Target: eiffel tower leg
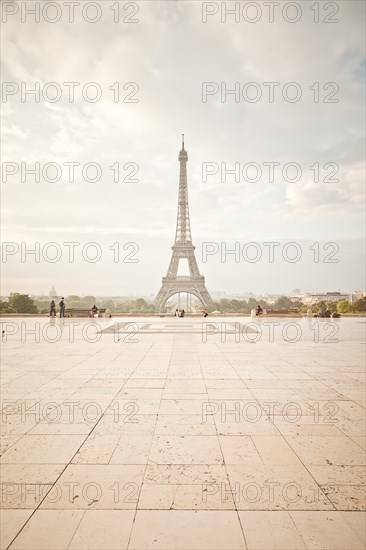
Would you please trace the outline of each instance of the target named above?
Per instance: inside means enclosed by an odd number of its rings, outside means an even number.
[[[163,307],[168,297],[168,290],[164,289],[164,287],[162,287],[157,295],[154,304],[155,302],[155,308],[157,312],[161,312],[163,311]]]

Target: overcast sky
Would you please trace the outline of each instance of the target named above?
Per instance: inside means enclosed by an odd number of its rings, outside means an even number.
[[[58,23],[34,22],[29,16],[22,24],[20,9],[3,24],[3,81],[31,86],[57,82],[63,92],[60,100],[54,103],[29,96],[22,103],[20,92],[3,99],[3,162],[25,163],[27,167],[56,161],[63,169],[59,182],[35,181],[32,175],[21,181],[21,170],[3,183],[2,240],[34,247],[34,243],[56,242],[62,251],[62,259],[54,264],[28,255],[22,263],[19,252],[3,263],[2,295],[14,291],[46,295],[53,284],[59,294],[140,295],[157,293],[168,266],[175,233],[179,171],[178,155],[183,131],[189,156],[188,173],[192,235],[201,272],[206,277],[207,290],[231,293],[287,293],[298,287],[302,291],[363,290],[364,181],[364,2],[356,1],[339,2],[338,23],[323,23],[324,16],[331,16],[320,3],[320,23],[314,23],[314,13],[308,8],[313,2],[301,2],[302,16],[296,24],[285,21],[279,10],[272,24],[262,3],[262,17],[256,24],[230,17],[223,23],[218,12],[203,23],[201,1],[168,1],[138,2],[137,23],[113,22],[112,2],[101,2],[102,18],[95,24],[84,21],[76,8],[74,23],[70,23],[64,2],[58,2],[62,13]],[[202,164],[211,162],[231,168],[236,164],[259,163],[263,172],[259,182],[236,181],[233,175],[221,182],[220,173],[203,179]],[[263,93],[257,104],[229,95],[224,103],[219,92],[202,100],[202,82],[226,83],[228,89],[254,81]],[[126,243],[137,243],[136,263],[115,263],[109,246],[120,242],[122,260],[133,248],[122,249]],[[128,81],[137,83],[136,103],[113,102],[112,84],[119,81],[121,98],[133,93],[133,87],[122,88]],[[103,256],[97,264],[84,261],[80,249],[92,241],[99,244]],[[84,180],[80,168],[90,161],[102,167],[101,181],[91,183]],[[85,102],[80,91],[88,82],[96,82],[103,93],[98,103]],[[114,182],[110,165],[119,162],[122,179],[135,168],[132,163],[138,164],[137,183]],[[297,242],[303,257],[295,264],[282,258],[284,243]],[[294,81],[303,93],[296,104],[282,99],[283,86]],[[300,181],[291,183],[282,174],[283,165],[296,162],[303,169]],[[229,255],[223,263],[219,250],[239,242],[240,262]],[[204,242],[217,243],[219,252],[202,260],[202,246]],[[257,263],[248,261],[255,249],[245,248],[246,243],[256,241],[263,255]],[[263,163],[281,163],[272,183]],[[326,175],[330,176],[334,165],[323,168],[326,163],[338,164],[337,182],[323,182]],[[262,242],[278,242],[273,263],[268,261],[268,249]],[[75,181],[71,183],[65,162],[79,162],[81,167],[75,167]],[[66,242],[77,242],[74,264],[69,262]],[[71,104],[65,82],[80,82]],[[278,82],[274,102],[269,102],[267,82]],[[308,89],[317,81],[320,87],[320,102],[314,102],[314,90]],[[314,182],[313,163],[320,164],[320,182]],[[122,4],[121,19],[133,11],[133,7]],[[314,262],[314,243],[319,242],[319,262]],[[330,96],[335,87],[322,88],[329,82],[338,84],[339,91]],[[336,103],[324,103],[324,97],[340,100]],[[323,263],[326,257],[340,260],[336,263]]]

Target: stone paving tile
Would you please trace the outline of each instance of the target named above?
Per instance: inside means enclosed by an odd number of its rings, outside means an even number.
[[[135,399],[131,398],[131,399],[122,400],[118,399],[111,402],[109,409],[105,414],[112,414],[114,415],[117,410],[123,415],[123,411],[128,411],[134,408],[136,413],[147,415],[155,415],[158,413],[160,405],[160,400]]]
[[[11,550],[65,550],[68,546],[84,514],[84,510],[67,510],[37,510],[26,524],[10,547]]]
[[[336,550],[362,550],[364,547],[362,541],[339,512],[327,512],[321,511],[313,512],[291,511],[290,515],[306,546],[309,550],[322,548]]]
[[[127,510],[86,510],[68,547],[68,550],[120,550],[127,549],[135,512]]]
[[[0,549],[5,550],[9,546],[11,542],[16,536],[31,515],[33,510],[19,509],[15,510],[7,509],[0,509],[0,521],[1,525],[0,536]]]
[[[366,436],[352,436],[351,439],[358,445],[363,449],[366,450]]]
[[[349,510],[353,510],[357,511],[366,510],[366,490],[365,485],[340,485],[327,484],[319,486],[327,496],[337,510],[344,511]]]
[[[33,428],[29,430],[28,435],[86,435],[90,434],[97,422],[87,422],[86,420],[82,422],[40,422]]]
[[[40,509],[127,509],[131,510],[136,508],[139,493],[141,488],[144,471],[144,467],[140,465],[119,465],[71,464],[65,470],[40,505]]]
[[[229,335],[224,344],[219,337],[203,342],[199,330],[202,320],[183,319],[182,333],[171,334],[170,319],[149,319],[137,321],[148,324],[155,332],[140,334],[138,344],[116,343],[112,332],[92,346],[78,336],[70,349],[67,341],[22,344],[14,338],[6,344],[2,379],[3,433],[3,519],[2,545],[20,550],[134,549],[179,550],[252,548],[257,550],[319,548],[328,550],[361,548],[364,542],[364,456],[365,442],[364,363],[360,346],[362,323],[342,318],[339,344],[313,343],[309,335],[296,344],[261,341],[254,345],[235,341],[235,335]],[[50,422],[50,403],[56,404],[61,416]],[[66,405],[69,401],[76,403],[72,419]],[[59,360],[50,364],[50,353]]]
[[[177,436],[173,435],[165,436],[156,435],[153,440],[149,457],[149,461],[158,464],[223,464],[223,459],[217,436]]]
[[[176,465],[172,464],[148,464],[145,471],[144,484],[152,484],[163,485],[167,484],[182,485],[207,485],[215,486],[215,485],[227,483],[228,479],[226,471],[221,465],[203,464]]]
[[[19,436],[23,436],[38,424],[39,419],[31,418],[14,417],[10,416],[5,416],[5,421],[4,418],[0,424],[1,429],[1,433],[3,436],[14,437]]]
[[[5,435],[3,432],[1,437],[0,452],[0,456],[1,456],[14,444],[22,437],[22,434]]]
[[[2,491],[1,500],[2,508],[6,509],[27,508],[36,509],[42,501],[66,466],[66,464],[32,464],[22,463],[18,464],[1,464],[1,487]]]
[[[112,464],[146,464],[149,456],[150,450],[152,444],[153,436],[139,435],[129,435],[120,437],[111,457],[109,463]]]
[[[117,434],[113,435],[107,434],[92,434],[82,445],[72,459],[72,464],[108,464],[118,443],[120,436]]]
[[[249,400],[253,399],[253,391],[243,388],[235,388],[225,389],[219,388],[221,389],[208,389],[207,393],[210,400],[214,401],[219,400]]]
[[[321,510],[336,509],[302,463],[295,465],[277,465],[241,464],[227,465],[228,478],[232,489],[235,495],[237,510]]]
[[[287,441],[299,457],[304,463],[325,465],[332,464],[343,466],[348,465],[364,465],[366,457],[362,449],[349,438],[345,436],[338,437],[316,436],[286,436]]]
[[[324,485],[328,484],[339,485],[366,485],[366,470],[364,466],[343,466],[326,464],[326,466],[322,465],[307,464],[307,468],[316,481],[320,484]]]
[[[200,401],[201,404],[207,403],[209,399],[208,394],[206,393],[193,393],[195,394],[184,392],[176,393],[172,393],[172,390],[167,390],[169,391],[164,391],[163,399],[166,400],[173,400],[177,401],[186,400],[195,400]]]
[[[340,512],[342,517],[351,528],[353,532],[357,535],[366,547],[366,512]]]
[[[164,378],[158,379],[147,379],[131,378],[126,381],[126,382],[124,386],[125,389],[135,388],[160,389],[164,389],[165,385],[165,380]]]
[[[130,408],[130,412],[122,416],[108,415],[104,415],[93,430],[93,435],[103,435],[107,434],[112,435],[150,435],[154,432],[154,428],[157,420],[157,415],[155,414],[150,415],[144,414],[139,414],[137,407],[132,405]]]
[[[245,403],[244,407],[239,407],[239,411],[241,414],[236,417],[225,412],[223,418],[222,414],[216,414],[214,417],[215,424],[219,435],[259,435],[276,436],[278,435],[278,431],[274,423],[272,423],[261,409],[248,407],[248,409]]]
[[[223,512],[213,511],[178,511],[174,510],[164,511],[149,511],[141,510],[137,512],[132,532],[129,550],[145,550],[149,549],[164,550],[190,550],[198,548],[203,548],[207,550],[242,550],[246,547],[239,520],[236,512],[227,511]]]
[[[269,512],[241,511],[239,516],[243,529],[248,550],[306,550],[307,548],[289,513],[283,511]]]
[[[187,390],[187,393],[206,393],[206,388],[205,384],[203,380],[192,380],[184,378],[178,379],[177,378],[173,379],[168,378],[165,382],[164,387],[165,391],[170,390],[174,390],[174,392],[183,392],[183,390]]]
[[[207,398],[203,399],[162,399],[161,404],[159,411],[160,414],[174,415],[175,414],[180,415],[182,414],[197,415],[201,414],[202,410],[202,403],[207,402]]]
[[[243,389],[247,388],[247,386],[242,379],[238,377],[233,379],[211,379],[205,381],[207,390],[212,389],[219,389],[223,390],[230,389]]]
[[[212,416],[208,416],[207,419],[203,419],[201,415],[186,415],[182,414],[178,415],[168,415],[159,413],[159,414],[155,429],[155,435],[216,435],[216,429],[213,418]]]
[[[3,456],[1,460],[4,463],[28,463],[51,464],[66,463],[70,461],[79,447],[85,439],[85,435],[25,435],[12,446]]]
[[[159,401],[162,397],[163,393],[163,389],[145,388],[129,388],[123,387],[118,393],[113,401]]]
[[[291,417],[282,416],[275,416],[273,419],[273,423],[280,433],[285,437],[292,437],[296,438],[299,436],[304,436],[308,437],[312,436],[323,437],[321,436],[334,437],[342,437],[342,433],[338,428],[338,423],[332,424],[324,421],[324,418],[318,421],[310,416],[302,416],[294,422],[292,421]]]
[[[144,484],[142,487],[137,509],[155,510],[235,510],[236,507],[233,495],[228,491],[224,498],[220,490],[216,491],[216,486],[209,484],[186,484],[172,485]],[[230,488],[227,480],[227,487]]]
[[[227,435],[218,437],[226,465],[230,464],[256,464],[263,465],[263,460],[253,440],[250,436],[234,436]]]

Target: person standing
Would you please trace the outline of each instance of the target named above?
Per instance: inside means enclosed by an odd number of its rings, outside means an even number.
[[[50,304],[50,317],[56,317],[56,305],[54,300],[52,300]]]
[[[59,301],[60,313],[60,318],[65,317],[65,306],[64,297],[62,297],[60,303]]]

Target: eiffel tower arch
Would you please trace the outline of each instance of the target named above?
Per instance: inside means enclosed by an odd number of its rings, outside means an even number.
[[[183,134],[182,147],[178,158],[180,165],[179,190],[177,221],[176,227],[175,242],[172,248],[172,255],[166,277],[162,277],[162,285],[155,299],[155,307],[157,311],[161,312],[169,298],[176,294],[184,293],[192,295],[199,299],[204,307],[208,306],[212,303],[212,299],[205,285],[205,277],[200,274],[195,255],[195,247],[192,242],[189,213],[187,171],[188,154],[184,147],[184,136]],[[188,261],[189,276],[178,276],[179,262],[184,259]]]

